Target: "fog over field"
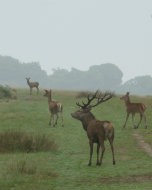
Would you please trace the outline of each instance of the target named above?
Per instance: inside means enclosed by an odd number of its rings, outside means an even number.
[[[123,79],[124,82],[134,77],[141,75],[151,75],[152,67],[152,58],[151,54],[152,44],[152,1],[150,0],[142,1],[144,0],[129,0],[125,1],[119,0],[111,1],[113,0],[78,0],[74,1],[68,0],[12,0],[14,1],[6,0],[0,0],[0,21],[1,25],[0,40],[0,54],[14,57],[18,59],[22,62],[30,62],[35,61],[39,62],[42,68],[47,71],[48,74],[51,74],[53,68],[63,68],[69,70],[73,67],[82,70],[88,70],[91,65],[99,65],[105,63],[112,63],[118,66],[124,74]]]

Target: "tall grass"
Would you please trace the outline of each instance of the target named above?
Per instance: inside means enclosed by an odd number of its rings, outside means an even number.
[[[54,141],[55,140],[50,139],[46,134],[39,134],[35,135],[28,133],[24,131],[16,130],[6,130],[8,131],[1,132],[0,135],[0,152],[29,152],[48,151],[55,151],[57,147],[57,146]]]

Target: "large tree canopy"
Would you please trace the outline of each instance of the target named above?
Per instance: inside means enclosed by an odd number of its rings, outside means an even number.
[[[31,81],[38,81],[40,84],[40,88],[51,88],[55,89],[76,90],[94,90],[98,89],[103,90],[109,90],[114,91],[120,93],[124,93],[129,90],[133,94],[139,94],[143,95],[148,94],[148,95],[152,94],[152,76],[140,76],[130,80],[123,84],[122,83],[123,72],[115,65],[110,63],[107,63],[99,65],[94,65],[90,67],[87,71],[82,71],[72,67],[70,71],[63,69],[58,68],[51,70],[54,72],[50,75],[47,75],[46,71],[42,70],[39,63],[37,62],[26,63],[22,63],[18,60],[8,56],[0,56],[0,85],[7,85],[19,87],[25,87],[27,86],[26,82],[25,77],[31,77]]]

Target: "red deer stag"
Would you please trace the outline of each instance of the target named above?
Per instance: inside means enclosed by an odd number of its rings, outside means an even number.
[[[133,103],[130,101],[129,92],[128,92],[123,96],[119,98],[122,100],[124,100],[126,106],[126,110],[127,114],[125,122],[123,126],[124,129],[125,127],[130,114],[132,114],[132,121],[134,128],[138,128],[143,118],[144,118],[145,126],[145,128],[147,128],[146,119],[146,117],[144,113],[146,109],[146,106],[142,103]],[[140,119],[138,124],[136,125],[138,126],[134,125],[134,118],[136,113],[139,113],[140,115]]]
[[[81,121],[83,127],[87,134],[89,140],[90,150],[90,157],[88,165],[91,166],[92,162],[93,146],[94,143],[97,143],[97,160],[96,165],[100,165],[102,164],[102,160],[104,153],[105,150],[104,141],[108,138],[111,148],[112,152],[113,160],[113,164],[115,164],[114,151],[113,143],[114,137],[114,129],[113,124],[109,121],[104,120],[104,121],[97,120],[93,114],[91,112],[91,108],[92,108],[112,98],[114,94],[110,93],[106,92],[107,93],[99,93],[99,91],[96,91],[93,95],[89,94],[87,97],[87,103],[82,102],[83,105],[79,104],[81,103],[76,103],[80,108],[79,110],[71,114],[72,117],[80,121]],[[101,146],[101,156],[99,160],[99,152]],[[94,104],[93,105],[89,104],[94,100],[96,100]]]
[[[53,126],[54,128],[56,124],[57,126],[58,116],[59,118],[58,113],[62,114],[61,115],[62,125],[63,128],[63,106],[60,102],[53,100],[52,99],[52,91],[50,90],[46,90],[46,89],[44,90],[45,92],[44,96],[49,98],[48,99],[49,110],[51,114],[51,117],[49,123],[50,126],[53,122]],[[53,118],[56,116],[56,119]]]
[[[37,95],[39,92],[39,83],[37,82],[30,82],[30,77],[25,79],[27,80],[27,83],[29,85],[30,89],[30,96],[32,93],[32,89],[35,88],[37,89]]]

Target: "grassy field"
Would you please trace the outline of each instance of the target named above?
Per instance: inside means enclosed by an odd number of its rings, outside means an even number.
[[[105,144],[106,148],[103,160],[103,164],[100,166],[96,166],[96,152],[94,148],[92,167],[88,167],[87,165],[89,157],[89,149],[88,140],[80,122],[72,118],[70,113],[75,111],[77,108],[75,102],[78,101],[75,97],[77,93],[68,91],[53,91],[53,99],[60,100],[64,106],[64,127],[61,127],[59,122],[57,127],[53,128],[48,125],[49,121],[49,115],[47,99],[43,95],[42,89],[37,97],[35,90],[31,97],[27,89],[18,90],[18,100],[0,100],[0,133],[19,131],[23,133],[32,135],[37,137],[44,136],[51,140],[55,143],[55,148],[48,150],[36,150],[31,152],[21,151],[18,149],[15,151],[0,151],[0,190],[66,190],[70,189],[91,190],[111,190],[117,190],[121,189],[126,190],[132,189],[137,190],[147,190],[152,188],[152,158],[139,146],[137,141],[132,134],[136,133],[141,134],[145,141],[152,146],[152,97],[131,97],[133,101],[143,101],[148,107],[146,112],[148,128],[144,129],[143,124],[137,129],[133,129],[131,125],[131,120],[130,118],[125,129],[122,128],[126,116],[124,103],[117,97],[114,98],[100,105],[92,110],[93,114],[99,119],[112,121],[115,127],[115,140],[114,144],[115,148],[116,165],[112,165],[112,157],[110,147],[107,141]],[[2,140],[1,146],[5,144]]]

